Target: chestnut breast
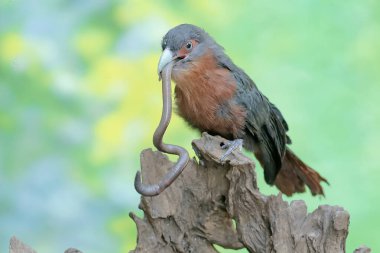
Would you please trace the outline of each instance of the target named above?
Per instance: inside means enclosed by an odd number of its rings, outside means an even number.
[[[219,66],[211,53],[207,53],[193,61],[187,63],[182,67],[179,65],[174,67],[172,77],[176,84],[175,91],[175,97],[179,115],[183,117],[190,125],[202,131],[206,131],[212,134],[218,134],[228,139],[237,138],[241,138],[244,133],[245,117],[245,109],[235,103],[234,98],[236,87],[236,81],[229,70]]]

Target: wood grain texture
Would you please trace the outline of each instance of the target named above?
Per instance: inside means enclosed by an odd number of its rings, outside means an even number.
[[[13,236],[10,240],[9,253],[37,253],[36,251],[27,245],[17,238],[18,237]],[[63,253],[82,253],[82,252],[74,248],[69,248]]]
[[[35,251],[27,245],[26,244],[22,242],[14,236],[10,239],[9,253],[36,253],[36,251]]]
[[[256,181],[256,176],[253,162],[239,151],[235,151],[224,165],[219,163],[219,158],[224,151],[220,148],[220,144],[225,141],[222,137],[208,135],[204,133],[201,139],[193,141],[193,147],[201,162],[193,160],[188,163],[188,167],[173,184],[158,196],[154,197],[141,197],[140,207],[144,212],[144,217],[140,218],[132,213],[130,215],[137,225],[138,232],[137,247],[131,253],[154,252],[217,252],[213,245],[216,244],[226,248],[236,249],[245,248],[250,252],[279,252],[283,253],[306,252],[345,252],[345,244],[348,233],[349,219],[349,213],[339,206],[320,206],[311,213],[307,213],[306,204],[300,200],[289,203],[282,200],[281,193],[277,196],[266,196],[260,193]],[[172,164],[164,154],[147,149],[141,153],[142,170],[144,183],[149,183],[162,176]],[[368,248],[361,248],[354,252],[368,252],[362,250]]]

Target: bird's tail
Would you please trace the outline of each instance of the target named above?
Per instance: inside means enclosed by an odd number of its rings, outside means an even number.
[[[320,182],[325,182],[328,184],[327,180],[321,176],[314,170],[299,159],[291,150],[287,148],[283,161],[282,166],[278,174],[274,183],[280,190],[280,191],[289,196],[297,192],[305,192],[305,184],[308,186],[313,196],[318,194],[324,195],[323,189]]]

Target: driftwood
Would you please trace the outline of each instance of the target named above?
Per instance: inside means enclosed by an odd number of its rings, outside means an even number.
[[[19,240],[15,237],[12,237],[10,241],[9,252],[12,253],[36,253],[36,251],[35,251],[31,248]]]
[[[183,252],[217,252],[213,245],[216,244],[226,248],[235,249],[245,248],[250,252],[279,252],[283,253],[306,252],[345,252],[345,245],[349,223],[349,213],[339,206],[321,206],[308,215],[304,201],[293,201],[289,203],[282,200],[281,193],[277,196],[266,196],[260,193],[257,185],[253,162],[239,151],[234,151],[225,164],[221,164],[219,158],[226,151],[220,148],[224,140],[220,137],[214,137],[204,133],[201,139],[193,141],[193,147],[199,159],[199,164],[195,159],[189,162],[186,168],[173,184],[159,195],[154,197],[141,197],[140,207],[144,212],[143,220],[132,213],[130,215],[137,225],[138,235],[136,249],[131,253],[158,252],[166,252],[170,253]],[[173,164],[167,157],[160,152],[148,149],[141,152],[141,165],[144,184],[151,184],[164,175]],[[367,247],[358,248],[355,252],[371,252]]]
[[[9,253],[35,253],[37,252],[14,236],[10,239]],[[63,253],[82,253],[82,252],[78,250],[73,248],[69,248]]]
[[[137,247],[130,253],[180,253],[198,253],[218,252],[212,245],[216,244],[226,248],[235,249],[246,248],[249,252],[310,253],[326,253],[345,252],[345,243],[348,232],[349,218],[349,213],[339,206],[321,206],[308,215],[304,201],[294,201],[289,204],[282,200],[281,193],[277,196],[266,196],[260,193],[257,185],[253,162],[239,151],[234,151],[226,162],[221,164],[219,158],[225,151],[220,146],[225,139],[204,134],[201,139],[193,141],[193,147],[199,159],[199,164],[195,159],[190,161],[183,172],[174,183],[159,195],[154,197],[141,197],[140,207],[144,212],[143,220],[132,213],[130,215],[135,222],[138,230]],[[164,175],[173,165],[163,153],[146,149],[141,154],[142,174],[144,183],[151,184]],[[37,253],[33,249],[20,241],[16,237],[12,237],[10,242],[9,253]],[[362,245],[353,253],[371,253],[370,249]],[[82,253],[78,249],[70,248],[64,253]]]

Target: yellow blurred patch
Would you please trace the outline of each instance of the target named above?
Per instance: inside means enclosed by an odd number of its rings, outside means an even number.
[[[127,62],[121,59],[114,57],[109,56],[105,55],[107,56],[103,56],[93,63],[93,67],[91,68],[88,76],[86,82],[88,85],[89,90],[96,94],[104,96],[106,94],[110,91],[111,85],[120,83],[121,82],[125,82],[127,79],[127,70],[129,67]]]
[[[120,252],[129,252],[129,251],[134,249],[136,245],[136,239],[137,235],[136,226],[132,219],[128,216],[127,215],[125,216],[117,217],[110,222],[109,227],[112,233],[122,240],[122,243]]]
[[[14,33],[10,33],[8,34],[2,35],[2,37],[0,40],[0,51],[1,59],[8,61],[12,60],[21,54],[23,54],[26,50],[26,45],[25,41],[20,34]]]
[[[123,235],[130,229],[135,227],[133,220],[128,216],[120,216],[122,217],[117,217],[111,221],[109,227],[112,232],[113,233],[119,235]]]
[[[97,143],[96,144],[95,149],[93,153],[93,158],[95,163],[104,162],[117,153],[117,151],[122,143],[123,130],[125,126],[125,119],[118,113],[112,113],[105,117],[99,121],[95,128],[95,134]]]
[[[153,13],[157,13],[158,8],[159,10],[159,5],[156,4],[152,1],[147,1],[132,0],[128,1],[124,1],[118,8],[116,8],[113,15],[115,20],[120,24],[125,25],[129,23],[132,23],[144,17],[149,16]]]
[[[100,55],[106,51],[109,47],[111,42],[111,38],[108,32],[98,29],[87,29],[89,30],[81,31],[80,33],[74,40],[74,45],[80,55],[86,59],[90,60]]]

